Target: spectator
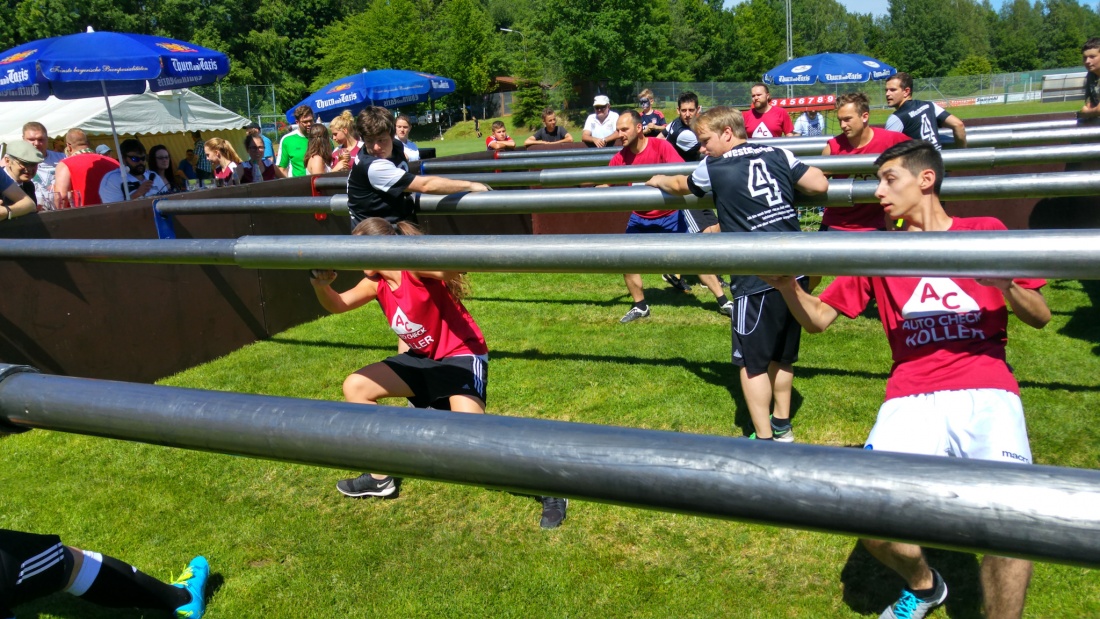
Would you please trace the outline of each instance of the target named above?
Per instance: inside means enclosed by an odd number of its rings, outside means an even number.
[[[125,189],[123,185],[123,171],[118,168],[104,175],[99,187],[99,196],[103,203],[119,202],[128,199],[137,199],[169,192],[168,186],[161,177],[146,168],[147,155],[145,147],[139,140],[131,138],[124,141],[120,146],[126,166]]]
[[[240,184],[276,180],[275,168],[268,158],[263,157],[264,147],[259,135],[245,135],[244,146],[249,158],[238,167]]]
[[[192,132],[192,137],[195,142],[193,148],[196,155],[196,160],[194,163],[194,168],[196,175],[201,182],[212,178],[212,170],[210,162],[206,158],[205,153],[204,142],[202,138],[201,132],[196,130]]]
[[[486,146],[488,151],[515,150],[515,141],[507,134],[507,130],[504,121],[493,121],[491,128],[491,134],[486,139]]]
[[[286,134],[279,142],[278,165],[280,177],[298,177],[307,175],[305,165],[305,154],[308,148],[309,138],[309,131],[314,121],[314,115],[312,109],[306,105],[299,105],[294,111],[297,129]]]
[[[274,161],[274,155],[273,146],[271,140],[261,132],[261,128],[259,124],[253,123],[247,127],[247,135],[252,136],[259,137],[264,145],[264,149],[262,155],[265,160],[265,165],[272,165]]]
[[[700,157],[700,146],[696,135],[691,128],[692,121],[699,111],[699,104],[697,95],[690,91],[685,91],[678,97],[678,118],[673,120],[663,131],[664,135],[684,161],[698,161]]]
[[[530,146],[536,144],[547,144],[560,142],[567,143],[571,143],[575,140],[564,128],[558,125],[555,112],[552,108],[546,107],[542,114],[543,127],[536,131],[535,134],[527,138],[524,143],[525,146]]]
[[[332,140],[328,130],[323,124],[317,123],[310,127],[307,149],[303,157],[307,174],[312,175],[320,174],[347,169],[347,160],[339,160],[335,166],[330,165],[333,158]]]
[[[22,137],[24,141],[29,143],[42,155],[43,159],[32,179],[35,188],[36,202],[42,210],[54,210],[56,206],[53,201],[53,191],[54,177],[57,164],[66,156],[62,152],[47,150],[49,140],[46,128],[41,123],[32,121],[25,124],[22,129]]]
[[[155,610],[175,617],[201,619],[205,612],[206,585],[210,570],[207,560],[201,556],[195,557],[177,580],[170,584],[161,581],[114,557],[65,545],[57,535],[44,535],[0,529],[0,593],[0,617],[14,617],[13,608],[58,592],[65,592],[97,605],[109,608],[139,608]]]
[[[420,160],[419,149],[415,142],[409,141],[409,134],[411,130],[411,122],[409,117],[404,114],[399,114],[395,120],[396,134],[396,138],[402,144],[406,160],[411,163]]]
[[[789,115],[781,108],[771,105],[769,87],[762,83],[756,83],[751,89],[752,106],[750,110],[742,112],[745,128],[751,138],[764,138],[781,137],[794,135],[794,128]]]
[[[615,112],[610,110],[609,98],[605,95],[599,95],[595,97],[593,105],[594,113],[587,117],[582,133],[582,141],[590,146],[600,148],[607,146],[615,146],[619,144],[617,127],[617,123],[619,115]]]
[[[663,113],[653,107],[655,99],[653,92],[648,88],[641,91],[638,96],[639,104],[641,108],[640,112],[640,116],[642,120],[644,134],[648,137],[655,137],[661,134],[667,122]]]
[[[240,174],[238,166],[241,162],[239,155],[228,141],[221,138],[212,138],[205,143],[205,152],[206,158],[214,168],[213,175],[217,186],[232,186],[240,183]]]
[[[1077,119],[1082,120],[1092,119],[1100,116],[1100,38],[1094,37],[1087,40],[1082,48],[1083,62],[1087,72],[1085,86],[1085,104],[1077,113]]]
[[[885,124],[886,129],[903,133],[912,139],[927,141],[940,151],[942,146],[938,132],[939,128],[945,126],[952,130],[956,148],[966,148],[965,126],[962,120],[932,102],[912,99],[913,79],[908,73],[899,72],[886,81],[885,92],[886,104],[896,110],[887,120]]]
[[[352,166],[362,146],[362,142],[358,138],[354,125],[355,121],[354,116],[346,110],[330,122],[329,127],[337,147],[332,153],[332,164],[334,168],[343,158],[348,169]]]
[[[184,176],[185,182],[188,180],[197,180],[198,178],[195,167],[197,159],[194,149],[188,149],[185,154],[185,159],[179,162],[177,170],[180,173]]]
[[[6,174],[0,174],[0,208],[4,209],[0,213],[0,220],[5,220],[35,212],[36,208],[33,198],[21,189],[18,183]]]
[[[30,197],[35,204],[35,210],[38,210],[34,180],[39,165],[44,161],[42,154],[30,143],[22,141],[16,141],[8,143],[3,160],[5,175],[16,183],[23,192]]]
[[[813,137],[827,135],[827,123],[825,117],[816,110],[808,110],[800,115],[794,124],[794,135]]]
[[[147,163],[149,169],[164,181],[166,188],[165,193],[176,193],[186,190],[185,180],[183,183],[177,174],[167,147],[163,145],[156,145],[150,150]]]
[[[111,148],[105,144],[101,144],[96,147],[94,152],[102,156],[114,158]]]
[[[69,130],[65,135],[67,157],[57,165],[54,184],[55,202],[57,208],[74,208],[102,204],[102,199],[99,192],[102,181],[107,174],[120,168],[118,161],[92,150],[84,131],[75,128]]]

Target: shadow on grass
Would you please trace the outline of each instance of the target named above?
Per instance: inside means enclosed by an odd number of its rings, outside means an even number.
[[[1100,281],[1092,280],[1080,280],[1080,285],[1090,300],[1090,304],[1077,307],[1073,312],[1068,314],[1070,318],[1065,325],[1059,332],[1060,334],[1094,344],[1092,354],[1100,354]]]
[[[857,541],[841,572],[840,578],[843,588],[843,602],[855,612],[864,615],[880,613],[897,600],[905,583],[900,577],[869,554]],[[925,555],[930,566],[939,571],[948,586],[949,594],[945,605],[946,615],[952,619],[979,619],[983,617],[981,609],[982,603],[978,560],[973,554],[935,549],[925,549]]]
[[[17,616],[21,619],[37,619],[47,617],[61,617],[67,619],[144,619],[150,617],[169,616],[155,612],[151,614],[149,609],[108,608],[91,603],[77,597],[65,594],[54,594],[17,607],[18,612]],[[213,571],[207,580],[206,597],[208,601],[224,585],[224,577]]]
[[[513,298],[480,296],[476,294],[471,295],[467,300],[489,303],[542,304],[591,306],[600,307],[610,307],[629,306],[631,301],[623,283],[624,293],[606,300],[584,299]],[[712,305],[716,299],[708,291],[701,296],[677,291],[671,288],[645,288],[646,301],[652,306],[687,307],[691,306],[704,307],[711,310],[717,309]]]

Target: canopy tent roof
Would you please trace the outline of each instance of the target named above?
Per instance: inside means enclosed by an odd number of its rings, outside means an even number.
[[[220,131],[244,128],[250,123],[248,119],[226,109],[188,90],[158,92],[147,91],[143,94],[112,96],[110,102],[118,134],[158,134],[191,131]],[[60,100],[52,96],[45,101],[0,103],[0,142],[22,138],[22,125],[29,121],[37,121],[45,126],[51,138],[61,136],[70,128],[81,128],[90,136],[98,134],[112,134],[105,101],[102,97],[72,100]]]

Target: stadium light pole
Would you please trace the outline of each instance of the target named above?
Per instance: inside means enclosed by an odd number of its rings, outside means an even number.
[[[508,28],[503,28],[503,27],[499,30],[506,32],[519,34],[521,37],[521,41],[523,46],[524,54],[524,62],[526,68],[527,62],[527,53],[525,41],[525,35],[520,31]]]

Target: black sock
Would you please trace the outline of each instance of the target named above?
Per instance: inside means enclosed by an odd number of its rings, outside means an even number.
[[[132,566],[115,558],[104,555],[98,575],[86,592],[81,597],[86,600],[102,606],[114,608],[143,608],[173,610],[191,601],[191,594],[184,588],[172,586],[139,571]]]
[[[919,598],[924,599],[931,599],[933,596],[937,588],[937,584],[938,584],[935,572],[933,572],[933,586],[928,589],[915,590],[911,590],[913,594]]]
[[[645,311],[649,309],[646,300],[635,302],[632,305],[640,310]]]
[[[725,294],[718,296],[716,300],[718,305],[721,307],[722,306],[726,305],[729,301]]]
[[[772,441],[773,439],[773,437],[762,438],[758,436],[757,435],[756,440],[767,441]]]
[[[771,420],[771,425],[775,428],[782,428],[791,426],[789,418],[783,419],[773,417]]]

